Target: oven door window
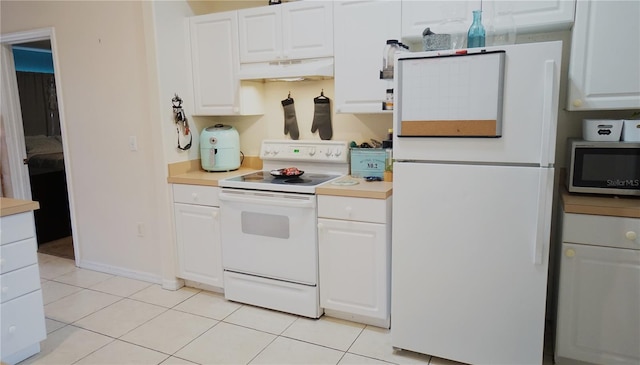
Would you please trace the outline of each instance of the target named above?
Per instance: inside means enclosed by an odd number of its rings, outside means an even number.
[[[243,211],[241,214],[241,225],[242,233],[247,234],[284,239],[290,239],[290,222],[289,217],[282,215],[267,214],[247,211]]]

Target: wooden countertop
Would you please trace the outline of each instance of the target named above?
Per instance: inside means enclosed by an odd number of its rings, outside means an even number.
[[[338,183],[345,181],[356,181],[359,183],[355,185],[337,185],[330,183],[324,184],[316,188],[316,195],[325,195],[351,197],[369,198],[378,199],[385,199],[392,195],[392,182],[368,182],[361,178],[355,178],[348,176],[334,181]]]
[[[0,216],[5,216],[17,214],[35,210],[39,209],[39,203],[34,201],[21,200],[1,197],[0,200]]]
[[[564,212],[569,213],[585,214],[611,216],[635,218],[640,218],[640,198],[632,197],[602,196],[583,194],[577,194],[569,193],[564,186],[561,190],[561,194]]]
[[[194,171],[190,171],[180,174],[172,176],[170,175],[167,179],[168,183],[185,184],[211,186],[218,186],[218,181],[225,178],[246,174],[256,170],[254,169],[241,167],[240,169],[227,172],[209,172],[202,170]]]
[[[201,169],[199,160],[193,160],[169,165],[168,183],[210,186],[218,186],[218,181],[222,179],[249,173],[253,171],[261,170],[261,166],[254,162],[248,167],[242,167],[238,170],[227,172],[207,172]],[[356,197],[380,199],[385,199],[392,195],[392,182],[367,182],[359,178],[345,177],[337,180],[340,181],[347,179],[357,180],[358,184],[349,186],[333,185],[329,183],[319,186],[316,190],[317,195],[327,195],[351,197]]]

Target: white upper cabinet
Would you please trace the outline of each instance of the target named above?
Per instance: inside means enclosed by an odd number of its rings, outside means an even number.
[[[579,0],[576,9],[576,21],[573,30],[569,71],[568,110],[578,111],[584,110],[640,109],[640,23],[637,18],[640,13],[640,1],[583,1]]]
[[[456,20],[458,24],[452,24],[465,33],[470,25],[472,18],[472,11],[480,8],[480,0],[476,1],[402,1],[402,37],[414,40],[422,38],[422,34],[425,28],[429,27],[436,33],[441,33],[440,28],[445,21],[451,21]]]
[[[487,0],[482,2],[483,20],[485,28],[499,16],[503,18],[499,21],[505,23],[504,16],[509,16],[508,21],[514,23],[517,33],[527,33],[570,29],[574,19],[575,0],[537,1],[515,1]],[[429,26],[435,33],[439,33],[438,28],[445,26],[445,22],[449,21],[448,28],[457,27],[465,34],[472,21],[472,10],[480,10],[481,5],[480,0],[456,1],[402,1],[402,37],[410,39],[422,38],[422,31]],[[451,20],[458,20],[452,23]]]
[[[299,1],[277,5],[239,10],[240,58],[241,63],[265,62],[327,57],[333,56],[333,4],[329,1]]]
[[[393,86],[388,84],[388,80],[380,80],[379,75],[382,65],[383,51],[387,39],[400,39],[401,24],[400,1],[369,0],[371,1],[342,1],[334,3],[334,11],[335,53],[334,57],[335,89],[335,112],[340,113],[382,113],[382,103],[385,99],[385,90]]]
[[[238,44],[238,30],[237,11],[232,11],[192,17],[189,21],[191,50],[191,62],[192,82],[194,93],[194,115],[221,115],[262,114],[262,102],[259,96],[261,92],[261,85],[256,83],[245,83],[241,84],[237,77],[239,67]]]

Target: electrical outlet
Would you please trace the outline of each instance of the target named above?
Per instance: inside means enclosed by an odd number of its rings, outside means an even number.
[[[137,141],[137,137],[135,136],[129,136],[129,147],[131,151],[137,151],[138,149]]]
[[[145,233],[145,229],[144,224],[145,223],[139,222],[137,224],[137,233],[138,237],[143,237]]]

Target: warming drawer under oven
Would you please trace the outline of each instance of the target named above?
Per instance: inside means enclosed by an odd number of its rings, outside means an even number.
[[[317,213],[315,195],[223,188],[220,193],[221,209],[221,229],[225,290],[225,297],[228,299],[315,318],[320,317],[318,282]]]

